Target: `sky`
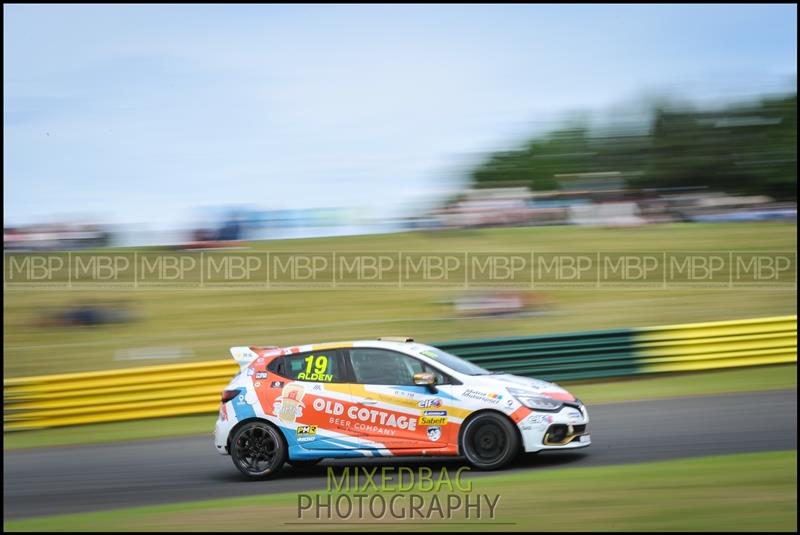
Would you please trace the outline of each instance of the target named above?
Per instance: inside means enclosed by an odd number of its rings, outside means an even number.
[[[3,150],[4,225],[16,225],[84,216],[108,222],[173,226],[209,207],[242,204],[267,209],[349,207],[375,218],[416,211],[464,185],[469,167],[489,151],[510,147],[524,137],[553,125],[569,114],[586,110],[611,114],[621,106],[664,93],[714,101],[762,93],[796,91],[797,9],[795,5],[734,5],[667,6],[527,5],[295,5],[4,5]]]

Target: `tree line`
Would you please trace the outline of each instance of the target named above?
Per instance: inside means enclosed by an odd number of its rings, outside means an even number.
[[[741,194],[763,194],[782,200],[796,200],[797,101],[796,93],[788,96],[765,97],[753,102],[732,104],[716,109],[695,109],[666,105],[652,105],[647,128],[592,128],[584,121],[574,122],[529,139],[516,149],[492,153],[470,172],[474,187],[526,186],[535,191],[550,191],[601,182],[614,175],[624,187],[635,189],[705,187],[710,190]]]

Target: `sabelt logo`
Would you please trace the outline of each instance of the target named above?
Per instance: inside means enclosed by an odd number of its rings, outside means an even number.
[[[423,415],[419,417],[419,424],[426,426],[437,426],[446,425],[448,420],[447,411],[424,411]]]

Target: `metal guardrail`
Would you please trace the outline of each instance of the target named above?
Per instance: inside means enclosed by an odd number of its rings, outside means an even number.
[[[688,371],[797,362],[797,316],[789,316],[639,328],[505,338],[454,341],[432,344],[489,369],[557,381],[594,379],[656,373]],[[170,416],[214,413],[218,408],[220,391],[238,369],[234,360],[226,360],[81,373],[4,379],[4,431],[22,430]]]

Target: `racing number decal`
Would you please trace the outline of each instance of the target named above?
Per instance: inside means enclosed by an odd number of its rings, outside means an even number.
[[[314,381],[331,382],[333,379],[333,374],[327,373],[329,361],[327,356],[323,355],[313,356],[315,355],[310,355],[304,359],[306,363],[305,371],[299,373],[297,377],[298,380]]]

